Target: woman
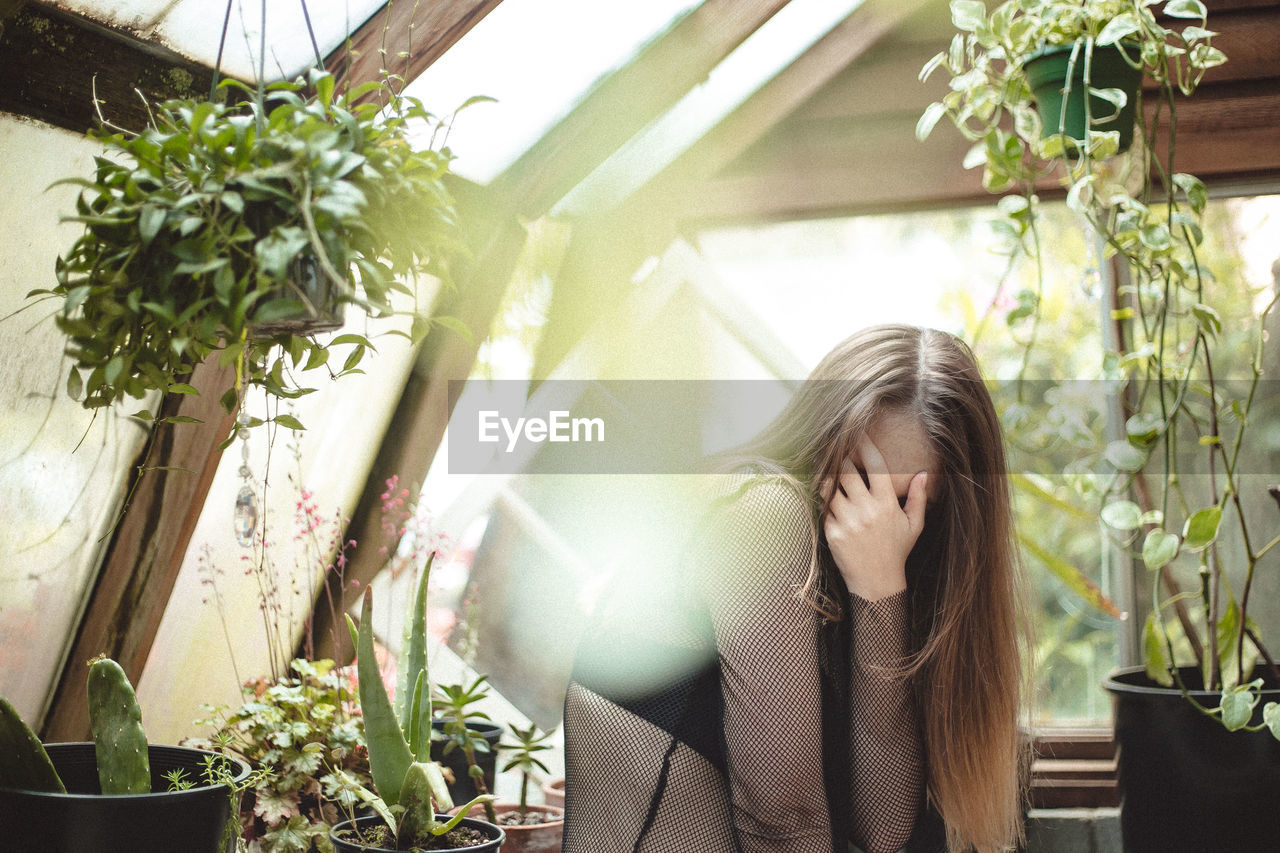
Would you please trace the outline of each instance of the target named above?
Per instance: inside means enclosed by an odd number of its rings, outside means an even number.
[[[774,423],[739,453],[681,560],[682,571],[663,583],[638,582],[601,611],[583,647],[566,700],[566,853],[717,851],[755,853],[845,853],[853,845],[869,852],[1008,850],[1020,837],[1018,716],[1023,682],[1015,552],[1001,438],[994,407],[968,348],[947,333],[904,326],[882,326],[856,333],[825,357]]]

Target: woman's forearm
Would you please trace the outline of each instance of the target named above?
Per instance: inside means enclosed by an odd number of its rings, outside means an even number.
[[[912,834],[923,800],[925,785],[925,759],[917,710],[908,680],[902,672],[908,653],[907,593],[903,591],[871,603],[853,595],[853,643],[850,685],[852,716],[850,753],[852,768],[853,841],[870,853],[892,853],[906,844]]]

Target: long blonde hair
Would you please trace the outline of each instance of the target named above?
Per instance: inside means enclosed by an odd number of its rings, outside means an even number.
[[[902,325],[866,328],[843,342],[823,359],[777,419],[740,453],[777,469],[795,481],[814,506],[814,553],[809,577],[800,594],[817,612],[834,621],[843,618],[842,595],[832,592],[839,581],[818,532],[824,511],[821,481],[837,475],[875,419],[890,410],[916,418],[931,442],[941,488],[929,510],[924,530],[907,560],[914,656],[909,669],[919,705],[927,754],[929,795],[946,823],[949,850],[1005,851],[1022,839],[1022,798],[1018,775],[1022,749],[1017,727],[1025,686],[1024,673],[1027,639],[1001,432],[994,406],[968,346],[948,333]]]

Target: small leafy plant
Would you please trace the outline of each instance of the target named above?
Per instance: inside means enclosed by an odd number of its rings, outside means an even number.
[[[447,280],[447,259],[459,250],[453,201],[444,183],[451,156],[446,148],[414,149],[409,140],[418,127],[439,128],[440,123],[416,99],[395,93],[387,83],[371,83],[337,95],[331,75],[314,70],[306,81],[272,83],[261,96],[234,80],[219,85],[228,102],[173,100],[155,106],[149,127],[135,134],[104,123],[90,134],[105,146],[91,177],[64,180],[82,188],[72,220],[85,230],[55,267],[57,286],[28,295],[62,300],[56,319],[74,363],[65,384],[69,394],[91,409],[153,392],[194,393],[188,379],[194,367],[215,351],[222,366],[236,366],[236,381],[220,400],[229,412],[246,384],[287,399],[307,393],[293,372],[325,368],[337,375],[355,371],[372,344],[363,334],[345,334],[329,340],[273,329],[282,319],[324,314],[304,285],[308,282],[377,318],[406,311],[396,292],[416,303],[415,289],[406,280],[423,271]],[[413,340],[422,337],[432,323],[411,303]],[[329,367],[330,347],[347,345],[351,348],[341,368]],[[384,97],[361,103],[373,91]]]
[[[519,770],[521,774],[521,785],[519,803],[519,814],[523,817],[528,813],[527,792],[530,774],[536,769],[549,774],[547,766],[537,757],[537,753],[549,750],[551,747],[545,742],[550,736],[550,732],[540,732],[532,722],[526,729],[511,724],[510,729],[515,740],[515,744],[505,743],[500,747],[511,751],[512,756],[503,767],[503,772]]]
[[[483,796],[489,793],[484,777],[484,773],[476,758],[476,752],[489,753],[490,747],[482,733],[467,725],[469,721],[490,720],[488,714],[474,707],[488,696],[487,675],[480,675],[468,686],[460,684],[438,686],[441,704],[440,717],[444,723],[444,739],[443,754],[447,754],[456,749],[461,751],[465,758],[469,775],[477,792]],[[496,815],[491,802],[485,802],[486,817],[491,822],[496,822]]]
[[[333,661],[296,659],[289,664],[292,675],[274,679],[255,679],[244,685],[245,702],[234,711],[206,706],[217,717],[203,722],[218,727],[213,739],[247,757],[262,772],[254,788],[241,804],[240,819],[245,840],[257,840],[263,853],[305,853],[314,849],[329,850],[328,828],[359,803],[353,788],[371,781],[362,723],[353,693],[342,671],[334,667]]]

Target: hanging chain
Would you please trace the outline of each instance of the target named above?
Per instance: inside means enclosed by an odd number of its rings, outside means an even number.
[[[238,471],[242,484],[235,501],[233,522],[237,542],[243,547],[247,548],[253,545],[258,523],[259,514],[252,470],[249,465],[250,449],[248,440],[250,435],[248,416],[242,410],[237,427],[237,436],[241,443],[241,464]]]

